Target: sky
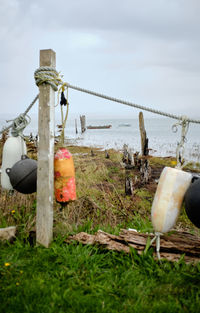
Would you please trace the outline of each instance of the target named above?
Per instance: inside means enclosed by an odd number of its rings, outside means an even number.
[[[200,0],[192,0],[93,0],[0,0],[0,116],[10,113],[14,116],[24,112],[39,91],[34,80],[34,72],[39,66],[39,54],[41,49],[53,49],[56,53],[56,68],[63,76],[63,80],[74,85],[170,113],[200,119]],[[124,105],[101,99],[69,89],[70,116],[78,116],[83,113],[87,117],[138,118],[139,110]],[[30,115],[37,114],[38,103],[30,110]],[[144,116],[155,118],[159,116],[144,111]],[[54,109],[59,114],[59,106]]]

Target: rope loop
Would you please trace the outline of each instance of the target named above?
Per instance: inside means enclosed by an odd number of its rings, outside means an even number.
[[[54,91],[57,91],[59,85],[63,84],[62,80],[62,76],[60,76],[60,74],[55,68],[46,66],[41,66],[41,67],[37,69],[34,73],[35,82],[38,87],[43,84],[50,84]]]

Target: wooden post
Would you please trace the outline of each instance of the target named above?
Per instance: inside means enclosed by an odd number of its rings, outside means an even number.
[[[81,128],[81,133],[84,133],[86,130],[86,122],[85,115],[81,115],[83,116],[80,116]]]
[[[75,130],[76,134],[78,134],[77,125],[77,119],[75,119]]]
[[[144,125],[144,121],[143,114],[141,111],[139,114],[139,125],[141,137],[141,155],[143,156],[148,155],[148,139],[146,133],[146,131]]]
[[[36,242],[43,245],[48,248],[53,236],[53,201],[54,179],[54,137],[55,119],[54,115],[55,97],[55,93],[52,88],[49,84],[42,84],[39,88],[39,105],[38,128],[38,134],[39,138],[38,147],[38,159],[37,182],[37,203],[36,226]],[[45,66],[56,67],[56,55],[54,51],[50,49],[48,50],[40,50],[40,66]]]
[[[128,195],[132,195],[133,193],[133,182],[131,176],[130,178],[128,174],[127,176],[127,172],[126,170],[125,177],[125,194]]]
[[[105,150],[105,158],[109,159],[110,158],[109,154],[107,150]]]
[[[133,154],[131,150],[132,149],[129,149],[127,144],[124,144],[123,147],[123,155],[122,162],[123,162],[126,169],[130,169],[134,168],[135,165],[134,160]]]

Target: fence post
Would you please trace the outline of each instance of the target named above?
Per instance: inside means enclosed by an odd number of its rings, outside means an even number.
[[[53,201],[54,179],[54,139],[55,119],[54,115],[55,97],[55,93],[52,88],[49,84],[42,84],[39,88],[39,102],[38,125],[38,133],[39,137],[38,150],[38,159],[37,182],[37,202],[36,225],[36,242],[43,245],[48,248],[53,236]],[[45,66],[56,67],[56,55],[53,50],[49,49],[50,50],[40,50],[40,66]]]

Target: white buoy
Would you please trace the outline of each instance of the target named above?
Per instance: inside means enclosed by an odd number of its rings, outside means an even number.
[[[10,182],[9,176],[6,172],[6,168],[12,168],[13,165],[20,160],[21,160],[21,156],[27,153],[27,150],[25,142],[20,136],[15,137],[11,136],[6,141],[3,148],[2,158],[1,177],[1,185],[3,189],[12,190],[13,188]]]
[[[159,181],[156,192],[154,198],[151,211],[151,216],[152,222],[155,232],[162,233],[168,232],[175,224],[178,217],[180,213],[181,207],[185,193],[189,186],[192,178],[192,174],[183,171],[175,168],[165,167],[162,172]]]

